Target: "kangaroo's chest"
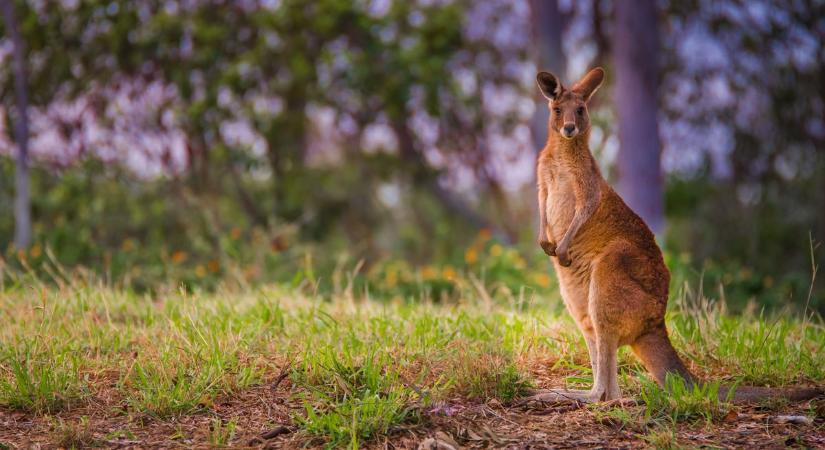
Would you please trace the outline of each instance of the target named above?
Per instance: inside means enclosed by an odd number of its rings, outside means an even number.
[[[547,202],[545,206],[546,220],[551,233],[551,239],[557,242],[561,239],[568,227],[575,213],[575,197],[573,189],[573,182],[572,175],[567,171],[560,167],[552,167],[545,181],[548,193],[547,198]]]
[[[564,268],[556,265],[556,271],[563,299],[570,313],[581,327],[591,327],[588,312],[588,297],[590,273],[589,264],[586,260],[581,259],[577,244],[578,239],[574,239],[569,250],[574,262],[570,267]],[[558,244],[564,235],[573,219],[576,206],[572,174],[560,167],[556,167],[547,182],[548,196],[545,210],[547,215],[546,219],[551,234],[550,238]]]

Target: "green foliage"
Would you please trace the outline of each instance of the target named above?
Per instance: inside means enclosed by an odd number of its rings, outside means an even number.
[[[700,269],[685,275],[692,284],[703,283],[712,290],[723,284],[731,307],[743,309],[753,299],[758,305],[775,308],[792,305],[803,309],[811,282],[812,261],[810,257],[810,246],[816,247],[822,239],[816,225],[818,220],[816,198],[808,198],[817,188],[814,180],[800,180],[800,186],[791,186],[781,193],[773,191],[757,204],[744,206],[736,196],[735,187],[705,178],[685,179],[674,176],[668,184],[667,199],[668,230],[666,237],[666,249],[690,249],[687,258],[691,261],[681,267]],[[825,291],[818,283],[814,288],[813,306],[821,311],[825,308]],[[791,189],[801,191],[793,195]]]
[[[33,177],[35,244],[26,254],[11,248],[13,179],[11,158],[0,157],[0,252],[11,269],[32,270],[39,274],[83,267],[141,292],[171,281],[190,289],[212,289],[226,276],[250,283],[272,281],[315,284],[320,292],[331,293],[336,280],[293,271],[310,252],[314,273],[332,274],[335,268],[353,269],[363,259],[363,272],[339,275],[339,282],[380,297],[447,299],[459,298],[473,283],[472,278],[495,280],[494,295],[521,297],[520,288],[552,289],[546,262],[529,237],[520,247],[494,254],[492,241],[476,242],[477,229],[434,189],[444,169],[429,162],[432,150],[416,132],[418,118],[436,123],[439,159],[465,161],[477,178],[474,207],[492,228],[504,228],[511,239],[527,233],[534,193],[529,189],[501,196],[501,180],[484,173],[494,165],[483,150],[492,146],[484,136],[511,133],[525,122],[519,107],[485,107],[484,88],[522,95],[528,92],[519,71],[530,56],[523,44],[503,48],[464,31],[478,4],[462,0],[429,4],[390,0],[385,11],[373,11],[368,2],[284,0],[274,9],[259,4],[235,8],[216,2],[108,2],[85,0],[76,4],[15,2],[30,60],[30,94],[35,111],[85,97],[89,114],[101,117],[101,127],[110,126],[108,89],[135,80],[163,84],[176,92],[135,134],[139,137],[173,128],[186,136],[187,166],[184,171],[168,170],[160,177],[146,179],[94,156],[105,144],[83,141],[83,131],[72,121],[60,125],[59,135],[82,142],[79,159],[66,167],[36,159]],[[740,128],[733,159],[741,179],[717,180],[705,170],[668,177],[666,202],[669,227],[666,240],[674,269],[701,266],[700,272],[682,273],[690,283],[725,284],[729,305],[739,311],[751,300],[760,305],[801,308],[810,281],[807,236],[821,239],[821,221],[822,159],[813,151],[806,120],[785,119],[811,107],[811,98],[791,90],[798,80],[807,90],[816,85],[818,66],[793,68],[777,79],[763,77],[761,70],[748,82],[778,84],[780,89],[763,89],[776,103],[769,112],[797,145],[782,154],[783,133],[766,143]],[[232,120],[248,123],[263,145],[255,151],[224,136],[223,127]],[[309,139],[328,130],[314,130],[309,116],[322,112],[340,137],[333,145],[310,149]],[[397,141],[395,148],[363,149],[364,130],[378,124]],[[668,4],[666,10],[679,20],[701,12],[705,7]],[[6,65],[0,71],[0,97],[9,105],[12,81]],[[793,5],[794,22],[809,28],[814,14],[798,14],[810,6]],[[797,164],[799,177],[776,176],[781,161]],[[825,309],[825,292],[815,285],[811,306],[818,311]],[[756,183],[760,193],[755,203],[738,198]],[[514,11],[508,2],[493,6],[497,18]],[[382,200],[379,190],[390,187],[398,193],[395,201]],[[752,150],[779,162],[761,165]],[[759,43],[772,42],[780,37],[758,35]],[[601,125],[609,138],[610,120]],[[731,25],[721,18],[719,30]]]

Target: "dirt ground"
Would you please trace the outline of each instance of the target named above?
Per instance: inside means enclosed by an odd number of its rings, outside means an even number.
[[[366,443],[367,449],[459,448],[498,448],[517,449],[682,447],[725,448],[825,448],[825,421],[820,413],[812,423],[779,423],[781,416],[811,416],[811,410],[822,403],[799,403],[764,412],[757,407],[741,407],[720,421],[708,425],[703,421],[674,426],[671,432],[608,418],[583,405],[502,405],[494,401],[485,404],[471,403],[457,399],[421,410],[419,422],[394,428],[386,435],[375,438]],[[203,411],[173,420],[162,420],[129,413],[121,400],[99,396],[81,407],[53,416],[38,416],[0,409],[0,448],[20,449],[84,447],[126,448],[215,448],[215,422],[238,424],[229,446],[236,448],[323,448],[324,441],[297,431],[289,416],[302,410],[300,401],[294,399],[295,388],[285,379],[275,387],[273,382],[249,389],[204,407]]]

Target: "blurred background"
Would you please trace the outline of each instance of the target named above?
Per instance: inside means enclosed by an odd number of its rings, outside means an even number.
[[[731,308],[825,308],[825,290],[811,283],[818,244],[825,235],[825,5],[822,1],[714,0],[674,1],[470,0],[273,0],[197,1],[0,0],[0,252],[3,284],[18,282],[22,273],[59,283],[78,273],[94,274],[113,284],[144,292],[169,283],[188,289],[209,289],[226,280],[243,285],[283,281],[325,292],[349,286],[389,300],[427,297],[444,301],[462,295],[461,285],[488,284],[494,295],[512,299],[556,289],[549,262],[535,243],[536,226],[534,162],[546,138],[547,108],[533,81],[537,70],[551,70],[569,85],[593,66],[605,66],[607,81],[593,100],[591,146],[608,180],[656,231],[674,275],[675,290],[686,284],[726,298]]]

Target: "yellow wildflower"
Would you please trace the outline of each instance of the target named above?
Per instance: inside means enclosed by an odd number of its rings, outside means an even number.
[[[477,252],[474,248],[470,248],[465,251],[464,255],[464,259],[467,264],[473,264],[478,261],[478,256]]]
[[[385,275],[385,282],[388,287],[392,288],[396,286],[398,279],[397,272],[394,270],[389,270]]]
[[[550,276],[545,273],[537,273],[534,277],[534,282],[541,287],[546,288],[550,286],[551,279]]]
[[[503,251],[502,245],[496,244],[490,248],[490,254],[495,257],[502,255]]]
[[[456,271],[451,266],[447,265],[442,270],[442,277],[448,280],[453,281],[456,279]]]

